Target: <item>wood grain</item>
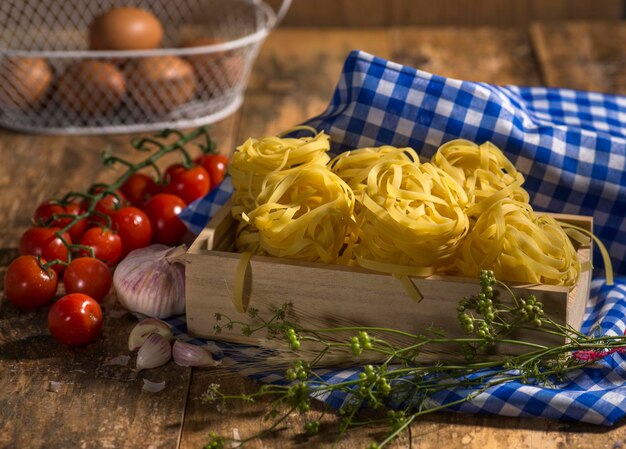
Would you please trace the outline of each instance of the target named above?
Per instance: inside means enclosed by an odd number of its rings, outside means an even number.
[[[625,4],[620,0],[548,0],[441,0],[437,1],[425,0],[318,0],[314,2],[307,0],[294,0],[284,22],[285,26],[316,27],[415,26],[443,26],[448,25],[513,27],[524,28],[533,21],[563,20],[602,20],[623,18]],[[270,0],[271,4],[278,5],[281,0]]]
[[[598,24],[585,22],[573,23],[535,24],[530,28],[533,43],[546,85],[619,94],[626,94],[626,27],[626,22],[603,22]]]
[[[345,59],[352,49],[361,49],[383,57],[389,56],[388,43],[388,33],[383,30],[360,30],[350,31],[328,30],[298,30],[292,29],[275,33],[267,40],[256,63],[247,93],[236,142],[240,143],[251,136],[261,136],[275,134],[290,128],[307,118],[312,117],[325,109],[330,99]]]
[[[19,311],[5,300],[0,307],[0,448],[110,448],[137,447],[174,448],[178,441],[191,370],[171,364],[158,370],[142,373],[136,379],[131,370],[134,360],[127,366],[106,366],[107,362],[115,357],[128,354],[127,337],[136,320],[128,315],[115,319],[107,312],[115,306],[110,300],[105,315],[103,334],[95,343],[83,348],[72,349],[56,343],[49,335],[46,324],[48,307],[34,311]],[[165,381],[165,390],[156,394],[142,391],[143,378],[156,382]]]
[[[125,340],[134,320],[127,316],[114,319],[112,297],[106,301],[104,338],[87,348],[71,350],[54,343],[45,327],[47,308],[34,312],[19,312],[3,299],[0,305],[0,448],[42,447],[129,448],[142,447],[191,449],[202,447],[211,429],[229,434],[236,427],[242,436],[260,427],[260,416],[268,404],[230,405],[221,411],[201,403],[199,397],[210,383],[219,382],[230,392],[257,388],[254,382],[238,375],[212,370],[189,370],[172,365],[144,374],[153,381],[166,380],[166,390],[156,394],[142,393],[140,381],[121,381],[129,373],[123,369],[103,366],[108,359],[126,353]],[[357,47],[382,56],[396,55],[421,68],[445,75],[503,83],[534,84],[539,78],[523,31],[430,29],[398,30],[378,29],[374,30],[283,30],[272,35],[262,50],[246,100],[241,125],[236,116],[213,127],[225,154],[242,138],[280,131],[324,109],[347,52]],[[118,172],[101,167],[100,151],[110,145],[117,155],[140,158],[128,149],[128,136],[58,137],[25,135],[0,130],[0,278],[7,264],[17,255],[18,238],[27,226],[38,201],[71,189],[81,189],[95,181],[112,180]],[[407,0],[410,9],[396,9],[395,3],[370,1],[356,5],[358,0],[321,0],[314,2],[296,0],[292,13],[307,9],[298,20],[309,25],[356,25],[362,20],[375,25],[398,19],[397,25],[419,20],[455,24],[459,21],[499,25],[524,23],[542,17],[618,17],[622,12],[622,1],[558,0],[511,0],[508,10],[500,0],[462,0],[458,3]],[[609,429],[551,421],[439,413],[416,422],[407,437],[390,447],[442,448],[447,447],[494,449],[507,446],[525,448],[621,448],[626,440],[626,427],[622,423]],[[532,29],[533,44],[546,75],[544,82],[580,88],[599,88],[624,93],[623,25],[603,23],[541,25]],[[304,441],[299,434],[302,421],[298,415],[290,421],[295,428],[259,442],[254,447],[332,447],[334,415],[327,415],[329,437]],[[338,448],[364,447],[378,430],[352,433]],[[60,383],[58,392],[47,391],[52,380]],[[492,15],[488,21],[477,8]]]
[[[105,324],[102,335],[95,343],[84,348],[72,349],[56,343],[47,330],[48,307],[35,311],[19,311],[9,303],[0,290],[0,449],[47,447],[51,449],[82,448],[177,448],[192,370],[171,363],[160,369],[142,373],[136,379],[130,370],[134,361],[127,367],[107,366],[107,362],[116,356],[129,354],[127,347],[128,333],[137,320],[127,315],[119,318],[111,310],[119,310],[114,297],[108,297],[104,310]],[[0,136],[0,253],[0,278],[4,275],[5,268],[18,254],[19,237],[30,224],[30,218],[37,204],[47,198],[61,195],[70,190],[83,190],[93,182],[111,182],[120,174],[122,167],[106,169],[100,161],[102,149],[109,148],[114,154],[136,162],[146,155],[132,150],[129,143],[132,136],[33,136],[1,131]],[[230,148],[237,115],[213,126],[213,135],[221,144],[220,149]],[[142,391],[143,378],[156,382],[165,381],[165,390],[156,394]],[[162,168],[177,157],[173,155],[159,162]],[[50,391],[50,382],[58,382],[58,392]]]
[[[25,229],[31,225],[31,217],[37,205],[45,199],[58,197],[70,191],[82,191],[95,182],[112,182],[123,172],[124,166],[105,168],[101,162],[101,153],[108,148],[114,155],[122,157],[132,162],[137,162],[145,158],[145,153],[134,151],[130,145],[130,140],[141,135],[69,136],[52,136],[30,135],[0,130],[0,207],[3,224],[0,228],[0,248],[16,248],[19,242],[19,238]],[[238,120],[238,114],[214,125],[211,129],[211,134],[218,144],[218,150],[226,153],[230,150],[234,130]],[[180,161],[180,154],[170,154],[157,163],[162,168],[175,161]]]
[[[525,30],[490,28],[458,28],[454,27],[438,28],[430,27],[428,28],[393,28],[391,34],[391,50],[393,60],[431,73],[452,78],[502,84],[535,85],[540,83],[528,36]]]

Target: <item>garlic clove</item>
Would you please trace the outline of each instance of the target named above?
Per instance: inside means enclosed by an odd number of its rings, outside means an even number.
[[[172,349],[169,340],[165,337],[157,333],[153,333],[148,337],[144,343],[139,349],[136,362],[136,371],[138,372],[145,369],[152,369],[164,365],[171,359]]]
[[[155,244],[132,251],[118,264],[113,276],[113,282],[119,303],[130,311],[156,318],[166,318],[184,313],[185,299],[185,285],[184,266],[185,246],[171,248],[160,244]]]
[[[212,354],[203,346],[194,345],[177,339],[174,343],[172,353],[175,363],[182,366],[199,367],[205,367],[218,366],[222,362],[214,360]]]
[[[136,324],[129,334],[128,343],[129,350],[132,351],[139,349],[150,335],[154,333],[158,333],[167,339],[169,343],[173,338],[173,334],[170,325],[161,320],[149,318],[151,319],[144,319]]]

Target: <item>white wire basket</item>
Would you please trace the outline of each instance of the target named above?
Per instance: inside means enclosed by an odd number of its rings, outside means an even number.
[[[0,0],[0,126],[19,131],[54,134],[95,134],[137,132],[169,128],[193,127],[218,121],[235,112],[241,105],[249,74],[261,44],[288,10],[292,0],[283,0],[277,12],[260,0]],[[160,20],[163,31],[162,42],[159,49],[114,51],[89,50],[89,29],[95,18],[114,8],[131,6],[149,11]]]

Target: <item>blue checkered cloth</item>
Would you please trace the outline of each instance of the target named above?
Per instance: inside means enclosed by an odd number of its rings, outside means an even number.
[[[594,280],[582,330],[600,329],[604,335],[624,335],[626,323],[626,97],[556,88],[501,86],[443,78],[357,51],[349,54],[330,105],[324,113],[306,123],[331,135],[334,153],[365,146],[393,145],[414,147],[427,160],[441,144],[458,137],[480,143],[489,140],[502,149],[526,178],[524,186],[529,192],[534,209],[594,216],[594,232],[608,247],[618,277],[614,286],[606,286],[602,277]],[[451,407],[454,411],[524,417],[539,417],[611,425],[626,415],[626,360],[622,354],[615,353],[589,367],[570,374],[565,381],[549,387],[511,381],[482,392],[470,401]],[[232,194],[232,185],[228,177],[214,192],[192,204],[181,216],[192,231],[198,233]],[[233,363],[253,356],[259,349],[219,343],[224,359]],[[431,397],[431,406],[447,404],[467,395],[467,390],[452,388]],[[323,379],[330,382],[357,378],[360,369],[320,371]],[[321,399],[337,408],[349,399],[345,393],[335,392]],[[264,382],[279,382],[285,380],[275,373],[257,376]],[[180,331],[185,331],[183,318],[175,322]]]

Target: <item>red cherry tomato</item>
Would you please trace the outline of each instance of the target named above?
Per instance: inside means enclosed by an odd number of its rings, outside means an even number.
[[[140,207],[150,198],[160,192],[160,188],[151,177],[144,173],[135,173],[129,177],[121,188],[121,191],[133,206]]]
[[[115,265],[121,259],[122,249],[122,243],[119,235],[110,230],[106,230],[99,227],[95,227],[88,230],[83,236],[80,241],[81,245],[89,246],[93,248],[95,257],[104,261],[110,266]],[[82,250],[81,255],[85,256],[89,256],[88,252]]]
[[[63,228],[73,221],[73,217],[58,217],[61,215],[71,215],[76,216],[84,212],[78,203],[71,202],[65,205],[62,205],[51,200],[47,200],[38,206],[33,217],[36,224],[43,226],[49,226]],[[71,225],[73,226],[67,231],[73,241],[78,241],[87,228],[87,220],[83,219]]]
[[[144,207],[144,210],[151,222],[153,233],[152,243],[160,243],[171,246],[178,244],[186,232],[186,225],[177,217],[186,206],[184,202],[177,196],[165,193],[161,193],[156,195],[148,201]]]
[[[68,231],[71,237],[73,242],[79,241],[82,236],[88,228],[88,223],[86,218],[84,218],[73,224],[71,228]],[[84,213],[84,209],[82,209],[81,205],[73,202],[66,205],[65,207],[66,213],[76,216]]]
[[[65,219],[53,218],[56,216],[66,213],[65,207],[51,200],[46,200],[37,207],[34,214],[33,219],[36,224],[40,226],[49,226],[63,227],[64,225]]]
[[[135,249],[144,247],[150,244],[152,236],[152,230],[150,221],[147,215],[141,210],[131,206],[116,211],[111,214],[112,224],[112,228],[116,230],[122,241],[122,258]]]
[[[209,191],[211,183],[207,172],[203,167],[197,166],[186,169],[182,166],[174,168],[170,167],[166,172],[165,179],[167,183],[162,192],[178,196],[181,199],[187,204],[206,195]]]
[[[64,273],[63,282],[67,293],[82,293],[88,295],[99,303],[107,295],[110,289],[112,281],[112,273],[105,263],[100,260],[89,257],[81,257],[73,260],[67,267]]]
[[[79,293],[72,293],[61,298],[51,306],[48,316],[48,327],[54,339],[63,344],[71,346],[82,346],[90,343],[94,341],[100,333],[102,326],[102,312],[98,303],[93,299],[87,295]]]
[[[27,230],[22,236],[20,240],[20,255],[32,255],[42,257],[49,261],[58,260],[67,261],[68,255],[68,249],[60,238],[55,235],[55,232],[60,230],[60,228],[54,227],[49,228],[39,227],[34,227]],[[57,264],[51,267],[60,275],[63,271],[65,266]],[[64,233],[63,237],[69,245],[73,242],[68,233]]]
[[[127,205],[128,202],[122,192],[116,189],[115,194],[110,193],[106,195],[98,201],[95,207],[95,213],[90,217],[90,221],[98,223],[104,226],[108,225],[107,221],[101,214],[109,215],[113,212]],[[90,188],[89,192],[94,195],[103,191],[105,187],[97,186]],[[82,205],[85,210],[89,205],[88,200],[85,200]]]
[[[219,154],[205,154],[194,160],[194,163],[202,166],[207,172],[211,181],[210,189],[212,190],[221,183],[225,175],[229,160],[225,155]]]
[[[8,267],[4,279],[4,290],[7,297],[11,303],[20,308],[35,308],[43,306],[49,303],[55,296],[58,284],[58,277],[54,270],[44,270],[41,266],[47,262],[43,259],[39,263],[36,256],[28,255],[23,255],[15,259]]]

